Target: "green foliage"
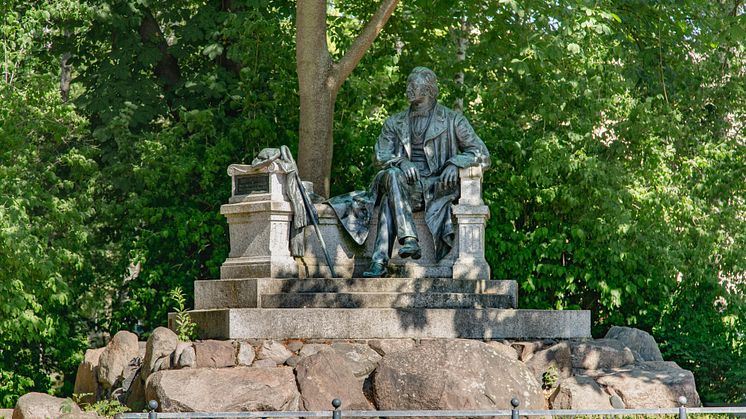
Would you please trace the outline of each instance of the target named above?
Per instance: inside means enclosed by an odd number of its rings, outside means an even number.
[[[654,332],[667,357],[691,368],[697,376],[704,400],[740,400],[745,389],[737,378],[744,375],[744,325],[725,320],[743,318],[744,284],[734,281],[730,292],[719,284],[722,278],[735,278],[744,272],[744,183],[734,179],[744,179],[744,131],[729,115],[743,115],[744,74],[733,71],[723,78],[724,60],[734,70],[743,66],[743,39],[735,49],[713,43],[721,28],[685,23],[685,16],[700,15],[717,16],[724,12],[708,4],[690,1],[667,7],[639,3],[632,7],[620,7],[611,2],[573,8],[536,3],[494,8],[504,25],[479,20],[482,39],[496,39],[496,43],[474,45],[470,50],[476,62],[491,60],[489,73],[473,66],[472,83],[477,97],[470,110],[495,157],[496,164],[485,180],[486,199],[493,214],[487,234],[488,257],[496,277],[517,278],[522,285],[522,307],[592,309],[595,335],[603,333],[611,324],[628,325]],[[510,39],[492,38],[511,32]],[[734,24],[733,19],[724,18],[724,26]]]
[[[336,104],[333,194],[365,188],[375,173],[370,157],[384,117],[405,108],[404,87],[407,74],[414,65],[428,65],[440,75],[441,101],[447,105],[463,97],[465,113],[493,154],[493,169],[486,174],[484,188],[491,215],[486,234],[487,255],[495,277],[519,280],[522,308],[591,309],[596,337],[615,324],[643,328],[656,337],[666,358],[694,371],[704,401],[737,401],[746,393],[746,279],[746,189],[746,95],[744,6],[734,1],[683,0],[678,2],[414,0],[402,3],[339,93]],[[156,3],[130,0],[54,0],[46,2],[5,1],[0,4],[0,258],[0,404],[11,407],[19,395],[32,390],[71,393],[73,374],[89,338],[121,329],[148,331],[164,323],[178,288],[177,309],[192,306],[193,279],[214,278],[228,253],[227,225],[218,210],[230,194],[225,168],[231,163],[250,161],[261,148],[285,144],[297,149],[298,109],[294,22],[295,2],[288,0],[197,2],[189,0]],[[338,60],[377,7],[377,2],[335,1],[328,22],[330,52]],[[60,57],[70,53],[74,79],[68,104],[59,95]],[[456,60],[456,39],[469,40],[465,61]],[[50,373],[63,372],[65,386],[53,390]],[[464,86],[454,83],[453,74],[464,72]]]
[[[104,296],[111,290],[110,273],[99,270],[108,260],[107,245],[98,238],[99,225],[96,221],[95,195],[101,172],[97,161],[98,153],[88,134],[88,123],[74,107],[61,101],[59,91],[59,56],[50,52],[52,39],[60,32],[51,22],[64,16],[75,16],[77,2],[61,1],[37,3],[6,1],[0,7],[3,54],[0,58],[0,221],[0,406],[13,406],[18,396],[29,391],[71,392],[75,371],[87,342],[86,336],[90,329],[89,320],[104,310]],[[52,389],[52,373],[64,373],[63,386]]]
[[[84,412],[94,412],[97,416],[111,418],[121,413],[125,413],[131,410],[129,407],[122,405],[117,399],[110,399],[100,400],[92,404],[85,402],[81,402],[82,398],[93,394],[91,393],[73,394],[72,399],[66,399],[66,403],[61,408],[65,410],[61,413],[69,413],[73,402],[79,405]],[[68,411],[68,406],[70,407]]]
[[[196,338],[197,333],[197,325],[191,318],[185,304],[186,298],[181,287],[178,286],[170,291],[170,296],[175,304],[174,308],[175,314],[175,324],[179,340],[186,342],[190,341]]]
[[[545,372],[542,373],[542,388],[546,389],[550,389],[554,388],[558,385],[559,379],[559,371],[555,363],[551,363]]]
[[[264,147],[297,140],[297,99],[295,95],[292,2],[234,2],[222,4],[176,3],[153,9],[140,2],[114,1],[83,27],[75,45],[82,69],[79,80],[84,92],[76,101],[91,122],[92,133],[102,152],[101,163],[110,175],[101,181],[101,210],[109,237],[117,244],[116,255],[120,270],[135,272],[115,302],[107,330],[130,329],[139,323],[146,331],[164,323],[170,304],[168,291],[180,285],[189,299],[193,294],[193,279],[216,277],[228,251],[227,227],[218,210],[230,194],[225,168],[231,163],[249,161]],[[151,13],[167,38],[174,40],[168,50],[175,61],[161,64],[161,49],[141,40],[142,18]],[[178,74],[166,83],[163,74]],[[268,48],[269,39],[276,45]]]
[[[493,154],[493,169],[485,175],[485,199],[492,213],[487,230],[487,256],[495,278],[512,278],[520,282],[522,308],[591,309],[594,335],[601,336],[612,325],[627,325],[653,332],[666,357],[694,371],[704,401],[740,401],[746,392],[743,378],[746,373],[745,272],[746,194],[744,178],[746,136],[745,39],[736,27],[743,27],[745,7],[736,2],[603,2],[479,1],[458,2],[408,2],[393,18],[338,96],[335,130],[335,193],[364,185],[357,179],[372,179],[372,169],[365,159],[380,129],[382,117],[405,107],[402,95],[406,73],[416,65],[430,65],[441,77],[441,101],[449,104],[463,95],[466,114]],[[469,38],[466,61],[459,62],[455,55],[457,36]],[[458,71],[465,72],[465,88],[460,88],[450,77]],[[464,15],[470,26],[465,35],[460,24]]]

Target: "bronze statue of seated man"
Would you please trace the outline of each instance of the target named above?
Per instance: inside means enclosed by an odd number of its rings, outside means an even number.
[[[409,74],[406,95],[410,104],[409,109],[387,118],[375,146],[375,162],[382,169],[375,178],[369,191],[355,192],[330,199],[329,203],[334,209],[344,227],[360,245],[367,237],[373,206],[379,205],[378,229],[371,266],[363,275],[367,277],[380,277],[386,275],[386,268],[394,247],[394,240],[400,241],[399,256],[405,258],[420,259],[421,251],[412,212],[425,211],[426,224],[433,238],[437,260],[442,259],[452,249],[455,232],[451,217],[451,204],[459,197],[458,169],[476,165],[490,166],[489,152],[464,116],[438,103],[437,77],[433,71],[424,67],[417,67]]]

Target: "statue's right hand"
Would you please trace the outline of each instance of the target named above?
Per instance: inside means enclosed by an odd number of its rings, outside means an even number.
[[[404,174],[405,178],[409,184],[413,184],[419,180],[419,173],[415,165],[408,161],[404,161],[398,166]]]

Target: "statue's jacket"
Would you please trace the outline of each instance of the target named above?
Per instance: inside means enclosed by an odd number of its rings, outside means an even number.
[[[490,159],[488,150],[464,116],[437,103],[433,110],[433,116],[424,138],[424,151],[431,176],[422,178],[426,223],[435,243],[436,256],[439,260],[449,252],[453,244],[454,230],[452,219],[451,204],[459,198],[459,186],[444,189],[438,184],[439,176],[449,163],[461,168],[479,165],[485,170],[490,166]],[[367,191],[357,191],[331,198],[326,202],[333,208],[341,223],[355,241],[362,246],[368,235],[373,209],[380,200],[378,191],[384,171],[380,171]],[[404,161],[409,161],[411,154],[411,134],[408,111],[404,111],[389,117],[385,122],[375,147],[375,162],[382,170],[397,167]]]

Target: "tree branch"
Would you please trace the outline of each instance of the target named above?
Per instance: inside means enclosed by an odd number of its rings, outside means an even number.
[[[161,57],[154,70],[155,74],[164,82],[165,91],[171,91],[177,86],[181,79],[180,70],[177,60],[168,50],[168,45],[158,23],[152,13],[148,10],[143,10],[143,16],[139,30],[142,42],[146,45],[156,47],[161,53]]]
[[[69,63],[69,61],[72,56],[71,52],[66,52],[61,56],[60,69],[61,70],[60,77],[60,91],[61,97],[63,102],[67,102],[69,98],[69,94],[72,77],[72,67]]]
[[[734,4],[734,6],[732,10],[731,16],[735,17],[738,16],[738,10],[741,4],[742,0],[736,0]]]
[[[383,0],[379,8],[347,51],[342,59],[334,66],[331,83],[334,92],[338,91],[341,86],[359,62],[378,35],[386,23],[398,4],[400,0]]]
[[[69,52],[65,52],[61,57],[60,66],[60,88],[61,98],[63,102],[67,102],[69,98],[70,86],[72,78],[72,66],[69,62],[73,55]],[[69,39],[72,34],[69,29],[65,29],[64,33],[65,37]]]
[[[228,58],[228,49],[232,46],[232,42],[229,44],[224,44],[223,52],[217,58],[218,64],[238,77],[243,66],[242,63],[232,60]],[[234,13],[240,10],[242,8],[236,8],[233,3],[233,0],[222,0],[221,11],[225,13]]]
[[[3,40],[4,54],[4,80],[6,84],[9,84],[9,71],[8,58],[7,43],[5,38],[5,36]]]

